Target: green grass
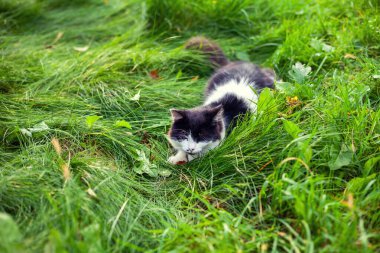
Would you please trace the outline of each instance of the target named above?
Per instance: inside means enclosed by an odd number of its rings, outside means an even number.
[[[151,0],[144,1],[100,0],[0,0],[0,252],[325,252],[379,252],[380,248],[380,19],[379,2],[372,0],[335,1],[319,0],[236,0],[215,1]],[[165,137],[170,125],[169,108],[189,108],[201,104],[205,84],[212,71],[203,57],[183,49],[184,42],[193,35],[204,35],[217,40],[231,59],[248,59],[263,66],[272,67],[283,81],[276,90],[262,92],[257,113],[246,117],[220,147],[202,158],[182,166],[172,166],[165,161],[172,152]],[[312,68],[308,76],[293,67],[298,62]],[[56,138],[59,142],[61,153],[51,144]],[[150,71],[158,71],[159,79],[151,78]],[[131,125],[117,126],[117,122],[123,120]],[[64,169],[69,170],[70,176],[63,174]]]

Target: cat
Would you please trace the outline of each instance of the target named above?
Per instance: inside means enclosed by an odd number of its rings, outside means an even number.
[[[198,36],[192,38],[185,44],[185,48],[200,51],[207,57],[210,63],[214,68],[215,72],[208,81],[205,93],[205,99],[203,105],[190,109],[183,110],[175,109],[170,110],[172,118],[172,124],[168,134],[168,139],[170,143],[177,152],[174,156],[169,157],[168,161],[173,164],[182,164],[190,161],[206,153],[210,150],[215,148],[222,142],[226,135],[236,124],[238,117],[245,114],[256,110],[256,104],[261,89],[266,87],[270,88],[274,88],[275,74],[273,70],[269,69],[261,68],[252,63],[243,61],[229,61],[218,44],[204,37]]]

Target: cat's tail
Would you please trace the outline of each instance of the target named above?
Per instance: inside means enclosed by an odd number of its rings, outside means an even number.
[[[225,55],[219,45],[215,42],[210,40],[210,39],[200,36],[196,36],[189,39],[185,45],[185,48],[188,49],[198,50],[202,51],[202,53],[206,55],[214,68],[219,68],[228,64],[229,62],[228,58]]]

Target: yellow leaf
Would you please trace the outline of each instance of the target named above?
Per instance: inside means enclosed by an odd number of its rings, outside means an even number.
[[[265,243],[261,244],[261,245],[260,249],[261,247],[261,252],[267,252],[269,247],[267,243]]]
[[[356,59],[356,56],[352,55],[354,54],[346,53],[344,57],[344,58],[349,59]]]
[[[298,98],[299,97],[295,96],[293,97],[286,97],[286,98],[288,105],[292,106],[296,106],[300,104],[301,104],[301,103]]]
[[[347,197],[347,200],[342,200],[341,203],[342,204],[346,206],[350,209],[352,210],[354,207],[354,201],[353,194],[351,193],[349,193]]]
[[[199,76],[193,76],[195,77],[191,78],[191,81],[197,81],[199,78]]]

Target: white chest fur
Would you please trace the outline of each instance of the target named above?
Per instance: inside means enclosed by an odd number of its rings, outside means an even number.
[[[256,104],[258,97],[251,85],[250,85],[246,79],[242,79],[238,82],[237,80],[230,80],[225,84],[217,86],[215,90],[209,95],[203,105],[208,105],[212,103],[216,102],[222,99],[227,94],[232,94],[246,102],[247,105],[251,111],[255,111],[257,107]]]

